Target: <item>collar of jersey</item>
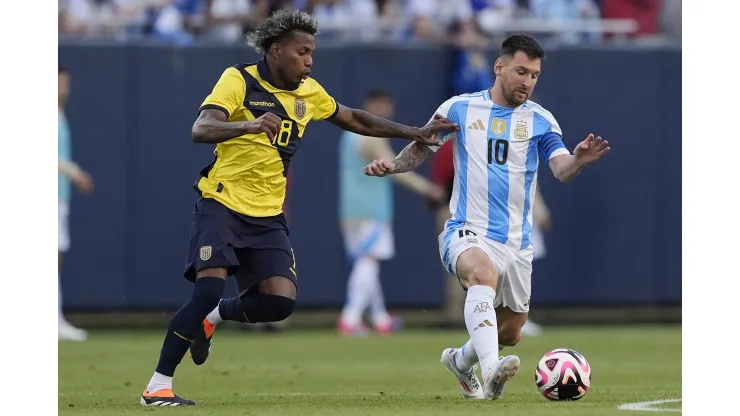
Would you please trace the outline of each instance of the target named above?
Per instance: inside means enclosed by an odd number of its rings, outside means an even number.
[[[303,84],[299,84],[299,87],[293,90],[286,90],[276,87],[270,74],[266,61],[266,57],[262,56],[264,57],[257,62],[257,67],[260,78],[266,82],[272,87],[278,90],[285,91],[294,91],[298,89]]]

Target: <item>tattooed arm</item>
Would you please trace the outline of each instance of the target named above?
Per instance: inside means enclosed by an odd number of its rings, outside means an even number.
[[[420,143],[414,142],[405,147],[391,162],[392,167],[390,173],[393,174],[407,172],[415,169],[420,165],[434,153],[429,147]]]
[[[405,147],[393,160],[389,162],[384,160],[375,160],[364,168],[364,173],[369,176],[378,176],[382,177],[390,174],[394,174],[408,172],[416,168],[434,153],[432,149],[422,143],[414,142]]]

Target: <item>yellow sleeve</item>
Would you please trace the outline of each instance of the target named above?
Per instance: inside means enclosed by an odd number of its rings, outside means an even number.
[[[318,91],[319,92],[312,97],[312,104],[314,107],[313,115],[312,119],[317,121],[320,120],[324,120],[333,117],[338,111],[338,105],[333,97],[331,97],[321,85],[317,81],[315,84]]]
[[[227,120],[238,109],[243,105],[246,93],[246,83],[238,69],[232,67],[225,70],[211,92],[206,98],[202,104],[199,110],[210,109],[217,109],[223,111],[227,116]]]

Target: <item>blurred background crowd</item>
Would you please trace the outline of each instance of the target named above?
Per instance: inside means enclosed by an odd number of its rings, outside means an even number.
[[[607,41],[660,42],[681,37],[681,0],[59,0],[59,37],[111,38],[125,40],[150,39],[186,45],[196,42],[242,42],[245,35],[275,10],[283,8],[297,8],[314,14],[320,24],[322,40],[359,42],[409,42],[453,45],[459,47],[483,46],[511,32],[525,32],[537,35],[539,40],[567,43],[594,43]]]

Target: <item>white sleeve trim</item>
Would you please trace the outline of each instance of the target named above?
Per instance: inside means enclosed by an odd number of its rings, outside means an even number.
[[[554,158],[555,157],[562,155],[570,155],[570,153],[567,148],[563,147],[561,148],[559,148],[552,152],[548,160],[548,161]]]

